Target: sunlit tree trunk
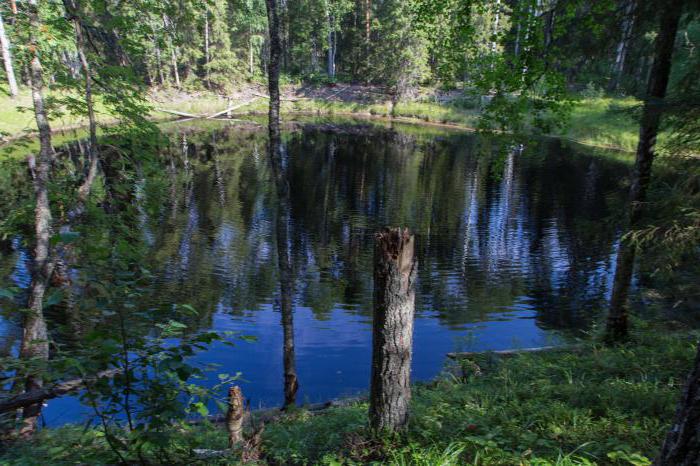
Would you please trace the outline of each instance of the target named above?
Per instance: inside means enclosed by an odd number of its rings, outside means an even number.
[[[384,230],[376,235],[375,241],[374,272],[374,304],[369,418],[371,427],[375,430],[394,430],[404,428],[408,421],[408,412],[411,395],[410,378],[415,298],[416,263],[414,256],[415,239],[407,229],[396,228]]]
[[[158,44],[158,39],[154,36],[153,40],[157,71],[161,85],[165,85],[165,81],[166,82],[162,65],[161,50]]]
[[[668,0],[661,11],[660,26],[655,47],[655,56],[649,80],[640,126],[639,140],[630,190],[629,207],[629,231],[633,231],[640,223],[647,192],[650,181],[655,146],[663,109],[663,103],[670,74],[671,62],[676,34],[684,0]],[[632,276],[636,252],[636,247],[626,238],[622,239],[618,252],[612,294],[606,327],[606,339],[611,342],[625,339],[628,333],[628,322],[627,299]]]
[[[5,29],[2,16],[0,13],[0,46],[2,49],[2,57],[4,64],[10,95],[13,97],[19,94],[18,87],[13,66],[10,42]]]
[[[94,104],[92,92],[92,83],[91,68],[89,63],[85,54],[85,42],[83,34],[83,28],[80,17],[81,10],[76,0],[65,0],[64,4],[74,26],[75,34],[76,48],[84,76],[85,84],[85,101],[87,109],[89,125],[89,145],[87,153],[88,157],[88,172],[78,191],[78,200],[81,205],[87,200],[98,171],[98,145],[96,133],[97,129],[94,108]]]
[[[174,41],[170,35],[172,24],[167,16],[163,14],[163,24],[166,34],[168,34],[169,40],[168,40],[171,58],[171,65],[173,76],[175,84],[178,89],[182,86],[181,85],[180,77],[178,67],[176,47]]]
[[[28,0],[27,5],[27,15],[30,34],[30,45],[33,52],[30,63],[30,80],[35,117],[39,133],[40,145],[39,156],[33,166],[34,187],[36,199],[35,214],[35,247],[31,289],[28,305],[29,309],[25,316],[22,342],[20,348],[20,358],[26,360],[34,359],[47,360],[49,355],[48,334],[43,312],[43,300],[52,271],[50,256],[51,216],[48,186],[53,154],[51,132],[44,101],[43,72],[39,54],[39,46],[36,34],[41,29],[37,0]],[[20,436],[27,437],[34,433],[41,410],[41,403],[24,408]],[[36,374],[30,374],[26,380],[25,389],[29,391],[41,388],[43,384],[42,378]]]
[[[695,466],[700,464],[700,344],[698,348],[693,368],[687,379],[671,428],[664,441],[660,453],[653,463],[656,466]]]
[[[495,7],[494,6],[495,12],[493,32],[493,37],[491,43],[491,54],[495,54],[497,50],[497,41],[496,39],[499,32],[500,21],[500,17],[501,9],[500,0],[496,0]]]
[[[620,83],[624,69],[624,66],[629,45],[631,40],[634,21],[635,0],[628,0],[625,8],[623,21],[622,22],[622,35],[616,49],[616,54],[615,61],[612,72],[612,78],[608,90],[613,91],[617,89]]]

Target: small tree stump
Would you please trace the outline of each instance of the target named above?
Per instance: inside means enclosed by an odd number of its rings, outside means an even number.
[[[415,297],[416,262],[414,256],[415,237],[406,229],[394,228],[381,231],[375,236],[374,281],[373,346],[371,376],[369,418],[371,428],[375,430],[395,430],[403,428],[407,424],[409,403],[411,397],[410,378]]]
[[[232,448],[243,441],[242,429],[245,411],[244,410],[244,403],[241,390],[238,386],[234,386],[229,389],[228,409],[226,419],[226,425],[229,437],[229,448]]]

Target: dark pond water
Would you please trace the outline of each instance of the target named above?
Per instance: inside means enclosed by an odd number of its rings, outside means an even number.
[[[171,147],[162,154],[163,170],[145,174],[135,185],[134,208],[138,209],[138,224],[131,239],[142,252],[142,264],[154,274],[139,303],[166,319],[173,304],[190,304],[201,313],[187,324],[193,329],[231,330],[258,337],[257,343],[239,342],[234,348],[217,344],[197,357],[201,363],[219,363],[221,372],[243,373],[243,390],[254,406],[279,406],[283,399],[283,336],[280,279],[286,276],[292,281],[286,292],[293,305],[293,330],[300,402],[324,400],[367,390],[370,372],[373,232],[386,225],[408,225],[416,234],[419,266],[413,368],[414,380],[427,380],[439,373],[448,351],[514,348],[550,344],[586,328],[598,317],[611,287],[615,250],[629,167],[609,156],[588,154],[554,139],[519,144],[504,139],[407,127],[390,128],[362,125],[305,125],[285,133],[283,170],[291,191],[285,210],[281,209],[266,152],[266,132],[225,127],[205,128],[178,126],[171,128]],[[27,288],[29,253],[17,238],[1,260],[2,284]],[[73,397],[50,401],[43,414],[49,426],[79,420],[86,410]],[[0,315],[0,349],[5,355],[16,350],[21,333],[17,318],[7,308]],[[55,339],[69,341],[72,333],[60,311],[47,313]],[[290,256],[289,275],[280,272],[279,253]],[[91,326],[113,326],[109,317],[91,316]],[[278,227],[286,229],[286,244],[279,244]],[[80,288],[89,303],[90,286]]]

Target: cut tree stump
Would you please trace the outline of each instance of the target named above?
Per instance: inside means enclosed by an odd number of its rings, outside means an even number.
[[[375,236],[374,279],[373,350],[372,357],[369,416],[370,426],[376,431],[401,429],[407,425],[409,403],[411,398],[410,377],[415,299],[416,262],[414,257],[415,239],[408,229],[392,228],[381,231]]]

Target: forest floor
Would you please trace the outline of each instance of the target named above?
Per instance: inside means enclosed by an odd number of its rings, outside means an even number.
[[[281,109],[283,114],[337,115],[365,117],[391,118],[418,123],[448,126],[465,129],[473,129],[478,125],[479,103],[464,96],[460,91],[442,91],[424,88],[409,100],[397,104],[392,113],[390,98],[380,87],[345,84],[308,86],[286,86],[283,91]],[[632,98],[593,97],[580,99],[573,107],[570,120],[565,128],[550,135],[568,139],[582,144],[623,151],[633,151],[636,146],[638,128],[631,111],[639,102]],[[155,121],[171,120],[174,116],[161,110],[172,111],[197,115],[210,115],[240,103],[247,103],[231,111],[235,117],[252,114],[267,114],[267,99],[260,97],[268,93],[264,86],[250,85],[224,96],[206,92],[186,92],[174,90],[153,90],[148,95],[154,109],[150,117]],[[35,129],[29,92],[25,90],[18,98],[0,97],[0,144],[33,134]],[[54,118],[52,124],[53,131],[63,131],[87,126],[85,117],[65,113]],[[102,105],[97,104],[98,118],[103,123],[114,123],[115,119],[109,116]]]
[[[259,459],[254,464],[306,464],[487,465],[648,465],[658,450],[671,421],[684,378],[692,365],[698,334],[686,329],[649,327],[639,322],[631,342],[610,349],[592,340],[580,342],[574,352],[523,353],[507,358],[486,354],[478,355],[470,363],[449,363],[442,376],[432,382],[414,386],[409,429],[403,433],[376,437],[369,433],[366,426],[367,405],[362,403],[313,414],[301,408],[265,425],[260,445],[246,453]],[[82,426],[45,429],[33,441],[14,445],[0,459],[0,464],[44,465],[83,464],[109,464],[115,460],[99,430]],[[172,428],[167,449],[169,464],[239,464],[239,452],[223,458],[195,459],[193,449],[226,450],[226,434],[219,424],[181,424]],[[146,449],[141,452],[158,464],[158,452]]]

